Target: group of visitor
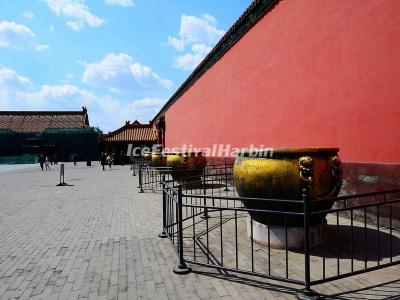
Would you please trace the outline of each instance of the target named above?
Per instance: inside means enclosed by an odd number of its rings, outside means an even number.
[[[55,156],[53,156],[53,160],[49,155],[40,154],[38,160],[39,163],[42,170],[51,170],[50,165],[57,164],[57,161],[55,161]],[[110,170],[115,159],[114,158],[114,154],[111,155],[103,152],[102,154],[101,152],[100,160],[103,170],[105,170],[105,165],[108,165]],[[75,155],[73,157],[73,162],[75,167],[77,164],[78,157],[79,156]],[[88,156],[87,161],[87,165],[91,167],[91,160],[90,156]]]
[[[39,157],[39,163],[42,171],[43,171],[45,166],[45,170],[51,170],[50,167],[53,163],[49,156],[41,154]]]

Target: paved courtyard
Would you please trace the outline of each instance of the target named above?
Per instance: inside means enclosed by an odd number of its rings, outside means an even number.
[[[183,276],[176,275],[171,271],[178,259],[168,240],[158,238],[162,221],[161,195],[151,193],[139,194],[137,188],[137,177],[132,176],[128,166],[116,166],[111,170],[102,171],[100,166],[87,167],[81,162],[76,168],[71,164],[66,165],[66,182],[73,186],[57,187],[59,166],[54,166],[50,172],[42,171],[37,167],[10,169],[0,172],[0,299],[211,299],[295,299],[295,289],[291,286],[256,278],[252,280],[238,276],[225,277],[214,270],[193,268],[194,272]],[[314,288],[329,299],[400,299],[400,266],[385,269],[328,283]]]

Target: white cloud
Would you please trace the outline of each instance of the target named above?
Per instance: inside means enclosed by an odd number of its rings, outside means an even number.
[[[208,45],[200,44],[196,44],[192,46],[192,52],[187,53],[179,56],[175,58],[174,62],[173,67],[187,71],[193,70],[204,58],[211,50],[213,48],[206,46]]]
[[[153,107],[157,108],[157,112],[159,108],[165,104],[166,100],[167,99],[157,98],[145,98],[143,99],[137,100],[133,102],[133,106],[134,106],[137,108],[144,108]]]
[[[46,50],[51,46],[44,44],[40,44],[42,45],[36,45],[35,48],[36,51],[39,52]]]
[[[99,62],[86,64],[86,68],[82,80],[85,83],[92,86],[106,88],[112,92],[123,93],[128,93],[137,90],[147,90],[157,88],[170,88],[173,83],[169,80],[160,78],[151,68],[134,61],[132,57],[127,54],[122,53],[118,54],[113,53],[109,53]]]
[[[11,109],[10,105],[12,105],[20,96],[20,95],[33,90],[33,85],[31,81],[27,77],[21,76],[15,71],[11,69],[7,68],[0,68],[0,109],[6,110]]]
[[[19,24],[12,22],[2,21],[0,24],[0,48],[11,47],[15,47],[17,48],[24,45],[33,43],[35,36],[31,29],[24,25]]]
[[[35,44],[35,35],[30,28],[24,25],[6,21],[2,21],[0,24],[0,48],[12,47],[15,49],[21,49],[25,47],[33,47],[37,52],[42,51],[47,49],[50,45],[42,44]]]
[[[152,119],[166,101],[166,99],[154,98],[147,98],[124,102],[107,97],[98,100],[98,103],[95,109],[89,110],[89,116],[91,124],[101,124],[101,129],[105,132],[114,130],[120,127],[128,120],[138,120],[143,123],[147,122]]]
[[[208,44],[206,45],[214,44],[224,35],[225,31],[216,28],[217,22],[215,18],[211,16],[206,14],[199,18],[194,16],[190,16],[184,15],[181,18],[181,25],[179,34],[182,40],[189,44],[193,43]]]
[[[49,110],[54,109],[56,110],[61,108],[70,109],[74,107],[78,104],[76,101],[83,104],[77,107],[91,103],[95,97],[92,93],[74,86],[65,84],[56,86],[44,85],[39,89],[36,89],[29,78],[20,75],[14,70],[7,68],[0,68],[0,109],[20,109],[47,109]]]
[[[25,11],[23,14],[24,17],[28,19],[32,20],[35,16],[32,11]]]
[[[193,70],[202,60],[208,53],[216,43],[225,33],[225,31],[217,28],[217,20],[212,16],[204,13],[201,17],[182,15],[179,33],[179,37],[168,36],[168,44],[180,52],[184,51],[186,45],[191,46],[191,51],[180,55],[174,59],[173,67],[185,70]]]
[[[133,0],[106,0],[105,3],[112,6],[113,5],[125,7],[132,6],[133,4]]]
[[[37,107],[49,107],[46,109],[54,109],[57,107],[63,107],[68,108],[75,105],[70,105],[77,100],[81,102],[84,100],[85,104],[91,101],[92,97],[92,94],[86,91],[71,85],[65,84],[63,85],[53,86],[47,85],[43,85],[40,90],[26,94],[24,98],[25,102],[29,103]]]
[[[156,98],[147,98],[128,101],[124,101],[118,100],[109,96],[99,96],[92,92],[69,84],[55,85],[43,85],[39,89],[35,89],[31,81],[26,77],[20,75],[13,70],[6,68],[0,68],[0,110],[80,110],[82,106],[87,106],[89,111],[90,124],[93,126],[98,126],[105,132],[117,129],[124,124],[125,120],[133,120],[137,119],[142,122],[146,122],[153,118],[155,114],[161,107],[165,103],[166,99]]]
[[[200,53],[204,55],[208,54],[212,49],[212,48],[204,44],[194,44],[192,47],[192,51],[196,53]]]
[[[71,72],[67,72],[65,76],[65,79],[62,81],[67,82],[75,78],[75,75]]]
[[[160,109],[166,101],[166,99],[156,98],[147,98],[135,100],[127,102],[123,102],[108,98],[102,100],[102,111],[97,117],[101,118],[102,129],[104,128],[106,132],[110,130],[114,130],[118,128],[123,125],[126,120],[130,120],[132,121],[136,119],[142,122],[147,122],[153,118],[154,116]],[[92,118],[91,114],[89,118]]]
[[[83,29],[84,25],[83,21],[67,21],[66,24],[68,27],[75,31],[81,31]]]
[[[168,36],[168,44],[170,45],[178,51],[182,51],[184,50],[185,42],[181,39],[174,37]]]
[[[33,86],[31,81],[27,77],[21,76],[15,71],[11,69],[2,67],[4,68],[0,68],[0,90],[3,91],[9,92],[16,91],[16,92],[21,91],[27,91],[32,90]]]
[[[91,27],[98,27],[105,23],[106,21],[94,15],[84,3],[83,0],[42,0],[45,1],[51,10],[58,16],[63,16],[70,20],[66,22],[67,26],[76,31],[81,30],[85,24]]]

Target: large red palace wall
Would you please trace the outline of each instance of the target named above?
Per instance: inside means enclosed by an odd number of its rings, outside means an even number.
[[[196,147],[209,147],[215,144],[231,144],[235,147],[248,147],[252,144],[268,147],[313,146],[324,147],[339,146],[342,160],[350,162],[389,163],[400,163],[400,4],[398,0],[354,0],[326,1],[292,0],[280,2],[265,16],[176,102],[166,111],[166,147],[178,147],[184,144],[192,144]]]

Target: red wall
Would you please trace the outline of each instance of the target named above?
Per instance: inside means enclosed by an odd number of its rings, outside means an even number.
[[[388,163],[400,163],[400,0],[351,0],[329,1],[293,0],[280,2],[172,106],[166,111],[166,147],[174,147],[186,144],[202,147],[211,147],[214,143],[231,144],[236,147],[247,147],[251,144],[262,144],[267,147],[294,146],[340,146],[342,161]]]

